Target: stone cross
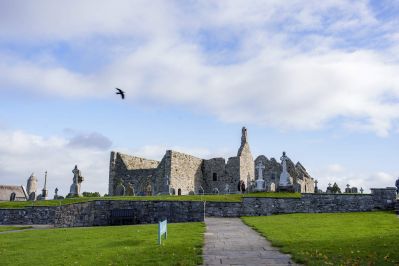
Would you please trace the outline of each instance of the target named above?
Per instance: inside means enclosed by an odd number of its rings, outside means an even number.
[[[48,191],[46,187],[47,181],[47,171],[45,171],[45,179],[44,188],[42,190],[42,199],[47,200],[48,196]]]
[[[258,171],[258,179],[263,179],[263,169],[265,169],[265,167],[261,161],[259,161],[256,167],[256,168]]]
[[[360,189],[361,194],[363,194],[363,190],[364,191],[362,187]]]
[[[329,182],[328,187],[331,187],[331,183],[330,184]]]

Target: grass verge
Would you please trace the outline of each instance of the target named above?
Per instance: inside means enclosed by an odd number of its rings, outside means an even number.
[[[257,217],[242,217],[244,222],[259,232],[272,242],[273,246],[280,247],[281,251],[292,254],[294,261],[308,265],[399,265],[399,251],[398,247],[399,231],[399,220],[393,212],[369,212],[367,213],[345,213],[323,214],[292,214]]]
[[[202,263],[202,252],[204,227],[204,223],[180,223],[176,224],[168,224],[168,237],[161,245],[157,245],[157,225],[110,226],[106,227],[75,228],[57,229],[31,230],[25,232],[5,234],[0,235],[0,251],[1,265],[53,265],[197,265]]]
[[[102,197],[89,197],[69,198],[61,200],[32,201],[1,202],[0,203],[0,208],[20,208],[42,206],[58,206],[70,204],[99,200],[119,200],[142,201],[198,201],[221,202],[241,202],[243,197],[258,197],[281,198],[300,198],[302,194],[298,193],[268,192],[261,192],[259,193],[237,194],[204,195],[184,195],[178,196],[174,195],[146,196],[124,196]]]

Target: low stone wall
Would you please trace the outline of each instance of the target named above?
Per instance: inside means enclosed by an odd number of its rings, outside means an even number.
[[[153,223],[166,219],[170,222],[185,222],[204,221],[204,202],[176,201],[140,201],[106,200],[97,200],[97,201],[50,207],[27,207],[23,209],[0,209],[0,224],[52,224],[56,227],[99,226],[111,225],[111,211],[115,209],[133,209],[134,216],[132,222],[136,224]],[[243,198],[243,202],[206,202],[205,211],[205,216],[227,217],[256,216],[289,213],[322,213],[345,212],[355,212],[377,210],[393,210],[396,202],[398,212],[399,206],[396,200],[396,195],[391,188],[383,189],[372,190],[372,194],[303,194],[301,198]]]
[[[373,194],[303,194],[301,198],[243,198],[243,202],[239,203],[217,202],[207,202],[205,210],[207,216],[226,217],[257,216],[288,213],[322,213],[345,212],[356,212],[369,211],[379,209],[391,209],[390,205],[386,203],[386,199],[383,197],[376,199]]]
[[[134,224],[156,223],[161,220],[167,219],[170,222],[192,222],[203,221],[203,202],[164,201],[119,201],[108,200],[106,201],[97,201],[80,204],[74,204],[62,206],[57,212],[55,220],[55,227],[62,227],[89,226],[103,226],[111,224],[111,210],[116,209],[132,209],[134,214],[133,220]]]
[[[0,209],[0,224],[22,224],[26,225],[35,224],[54,224],[54,220],[56,209],[56,207],[27,207],[23,209]]]

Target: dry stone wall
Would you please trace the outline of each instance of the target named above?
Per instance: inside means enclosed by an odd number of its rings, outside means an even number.
[[[117,209],[127,209],[134,211],[133,223],[137,224],[144,223],[155,223],[166,218],[170,222],[184,222],[203,221],[204,215],[208,216],[227,217],[254,216],[293,213],[324,213],[347,212],[356,212],[378,210],[394,210],[396,201],[396,194],[392,194],[392,188],[373,190],[373,194],[303,194],[301,198],[244,198],[242,202],[206,202],[205,211],[203,202],[177,201],[144,201],[100,200],[54,207],[27,207],[23,209],[0,209],[0,224],[52,224],[57,227],[96,226],[111,225],[111,211]]]

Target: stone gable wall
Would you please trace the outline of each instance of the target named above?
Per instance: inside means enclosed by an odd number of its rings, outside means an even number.
[[[136,192],[144,191],[146,186],[153,183],[151,178],[156,171],[159,164],[159,161],[149,160],[133,156],[131,156],[119,153],[111,152],[110,164],[109,185],[109,195],[115,195],[116,184],[118,179],[121,178],[126,188],[129,182],[132,183],[135,191]]]
[[[188,194],[192,192],[198,193],[198,192],[203,180],[202,168],[203,160],[190,155],[174,151],[170,151],[171,153],[171,164],[170,187],[175,189],[177,195],[180,188],[182,194]]]

